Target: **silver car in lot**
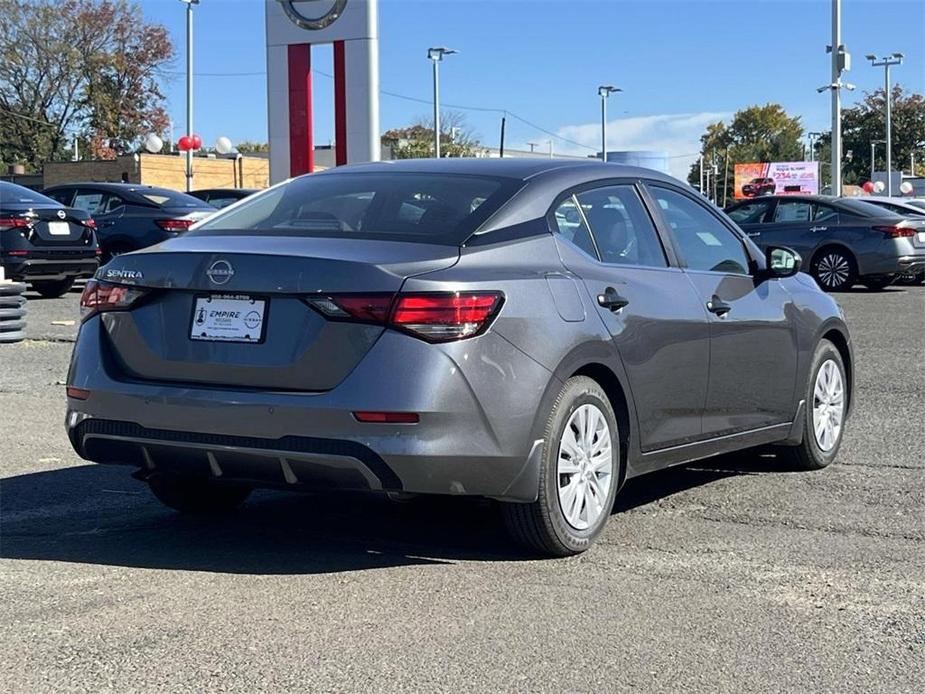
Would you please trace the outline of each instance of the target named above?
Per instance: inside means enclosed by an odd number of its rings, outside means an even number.
[[[925,271],[925,219],[906,216],[856,199],[824,196],[784,195],[745,201],[729,206],[726,211],[759,247],[785,245],[794,249],[804,258],[808,271],[826,291],[842,291],[860,283],[873,290],[883,289],[901,275],[915,275]]]
[[[854,369],[850,337],[839,308],[800,268],[800,256],[785,247],[761,251],[724,215],[679,181],[652,171],[591,162],[474,159],[417,161],[351,166],[290,180],[218,214],[177,239],[114,259],[88,284],[81,301],[83,319],[68,376],[67,432],[76,451],[87,460],[133,466],[162,502],[183,512],[227,511],[241,504],[253,487],[489,497],[502,503],[507,526],[518,540],[543,553],[560,556],[585,550],[602,530],[624,481],[657,469],[735,450],[776,443],[788,464],[809,470],[824,467],[836,458],[852,400]]]

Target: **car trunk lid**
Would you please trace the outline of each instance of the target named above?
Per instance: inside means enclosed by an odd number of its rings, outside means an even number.
[[[130,311],[103,313],[102,324],[115,359],[128,376],[144,380],[179,382],[212,386],[307,391],[328,391],[348,376],[385,329],[380,325],[328,320],[304,301],[309,295],[354,293],[373,294],[398,292],[406,277],[452,266],[460,256],[458,247],[396,242],[324,238],[274,237],[266,240],[254,235],[192,236],[172,240],[145,251],[120,256],[98,273],[103,280],[142,287],[149,291]]]

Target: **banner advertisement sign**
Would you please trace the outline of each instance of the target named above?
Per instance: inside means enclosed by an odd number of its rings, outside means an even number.
[[[819,194],[819,162],[772,162],[770,163],[756,163],[736,164],[734,168],[735,189],[734,194],[736,199],[744,199],[773,194],[783,195],[792,194]]]

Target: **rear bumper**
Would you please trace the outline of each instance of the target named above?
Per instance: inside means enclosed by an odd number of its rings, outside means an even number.
[[[298,489],[344,489],[483,496],[527,502],[536,498],[538,461],[542,448],[533,438],[537,406],[553,375],[492,332],[476,339],[447,345],[430,345],[388,330],[341,385],[323,394],[224,389],[127,380],[109,350],[97,316],[81,327],[67,384],[90,391],[86,401],[69,398],[66,426],[73,447],[80,456],[94,462],[132,465],[153,470],[164,468],[262,486]],[[418,424],[377,424],[356,422],[354,411],[419,412]],[[485,375],[483,357],[499,367]]]
[[[24,258],[13,256],[5,256],[2,261],[5,272],[9,278],[22,281],[39,280],[60,280],[68,277],[83,278],[91,278],[98,268],[99,262],[95,256],[80,258]]]
[[[858,254],[859,274],[863,276],[868,275],[890,275],[916,272],[925,269],[925,250],[921,253],[899,253],[895,254],[879,253]]]

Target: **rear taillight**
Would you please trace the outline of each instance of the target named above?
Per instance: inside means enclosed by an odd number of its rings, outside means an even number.
[[[146,290],[135,287],[114,284],[91,279],[87,283],[80,300],[80,307],[81,319],[85,320],[96,313],[111,311],[126,310],[145,294]]]
[[[83,224],[86,227],[93,228],[91,229],[96,229],[97,225],[94,219],[91,218],[84,221]]]
[[[196,221],[191,219],[161,219],[159,220],[155,220],[156,224],[162,229],[169,232],[182,232],[187,230]]]
[[[885,238],[891,239],[900,238],[912,238],[915,234],[915,230],[911,228],[894,226],[873,226],[872,229],[883,234]]]
[[[325,295],[308,298],[307,303],[330,319],[358,321],[384,325],[398,329],[430,342],[442,342],[462,339],[479,335],[487,329],[503,303],[503,295],[499,292],[482,292],[408,293],[395,295],[387,294],[355,295]]]
[[[0,231],[16,228],[25,228],[29,226],[32,220],[24,217],[0,217]]]

